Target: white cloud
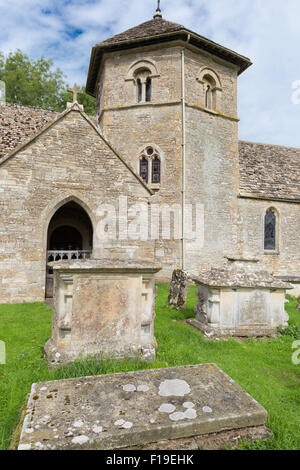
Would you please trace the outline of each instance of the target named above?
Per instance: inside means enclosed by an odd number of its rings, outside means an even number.
[[[163,15],[166,19],[182,24],[198,33],[251,58],[255,64],[239,77],[239,89],[240,138],[245,139],[300,147],[300,134],[298,127],[300,112],[300,105],[292,104],[292,83],[300,78],[300,63],[299,58],[300,30],[299,26],[300,8],[300,0],[243,0],[239,2],[233,0],[162,0]],[[34,58],[43,56],[53,58],[55,65],[60,67],[67,75],[69,82],[85,83],[91,49],[93,45],[102,40],[152,18],[156,5],[156,0],[12,0],[8,1],[0,0],[0,49],[6,53],[19,48]]]

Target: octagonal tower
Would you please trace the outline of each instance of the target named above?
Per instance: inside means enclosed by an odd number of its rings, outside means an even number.
[[[203,37],[178,24],[164,20],[158,10],[153,19],[93,46],[86,88],[88,93],[96,97],[97,117],[102,133],[152,189],[155,203],[181,206],[184,217],[193,205],[193,228],[196,229],[196,211],[195,202],[199,204],[198,217],[203,217],[204,231],[197,242],[191,242],[185,233],[182,240],[156,240],[156,260],[163,264],[163,274],[167,279],[174,267],[178,267],[197,272],[204,270],[224,259],[224,255],[234,252],[238,247],[238,188],[239,184],[238,151],[237,77],[252,64],[250,60]]]

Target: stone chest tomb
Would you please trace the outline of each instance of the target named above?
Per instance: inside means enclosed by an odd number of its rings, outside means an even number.
[[[198,287],[198,303],[195,309],[196,317],[188,322],[211,336],[262,336],[275,334],[280,325],[287,326],[288,316],[284,309],[286,289],[292,289],[291,285],[275,278],[267,272],[256,270],[252,267],[243,268],[242,263],[237,265],[218,268],[197,276],[191,276]]]
[[[154,311],[156,292],[154,276],[161,268],[145,262],[127,262],[87,259],[56,262],[50,263],[54,273],[54,300],[52,334],[51,339],[45,344],[45,351],[49,364],[53,365],[72,361],[80,357],[86,357],[90,355],[101,355],[117,357],[125,357],[140,356],[145,360],[151,360],[155,359],[156,341],[154,335]]]

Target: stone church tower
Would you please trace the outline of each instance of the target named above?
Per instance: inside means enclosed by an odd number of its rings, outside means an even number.
[[[97,98],[97,113],[99,125],[104,136],[143,178],[155,193],[153,200],[159,203],[178,204],[183,208],[183,220],[188,211],[193,211],[193,228],[196,229],[196,202],[198,206],[197,218],[201,233],[198,242],[189,240],[183,230],[183,240],[166,240],[156,241],[156,259],[162,263],[167,272],[180,265],[185,269],[198,271],[224,259],[224,254],[232,255],[238,248],[238,140],[237,85],[238,75],[251,65],[250,60],[204,38],[180,25],[172,23],[163,19],[159,9],[152,20],[97,44],[92,51],[86,90]],[[159,166],[159,177],[154,173]]]
[[[237,262],[249,268],[257,266],[300,288],[300,149],[238,141],[237,85],[239,75],[251,65],[250,60],[199,35],[180,25],[164,20],[158,9],[153,19],[98,44],[92,50],[86,88],[87,92],[96,97],[97,118],[88,117],[75,100],[63,113],[2,102],[0,108],[0,303],[11,303],[41,301],[53,291],[49,261],[90,257],[98,259],[146,260],[162,266],[158,281],[169,282],[173,269],[181,267],[194,274]],[[145,238],[130,236],[131,226],[142,227],[131,208],[145,207],[149,222],[143,226]],[[115,215],[108,217],[111,226],[107,232],[103,219],[112,207]]]

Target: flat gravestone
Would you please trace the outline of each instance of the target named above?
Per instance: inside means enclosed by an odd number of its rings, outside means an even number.
[[[214,364],[204,364],[193,366],[189,366],[69,379],[33,384],[23,425],[18,450],[37,449],[114,449],[156,442],[163,440],[183,438],[224,431],[265,425],[268,412],[219,368]]]

